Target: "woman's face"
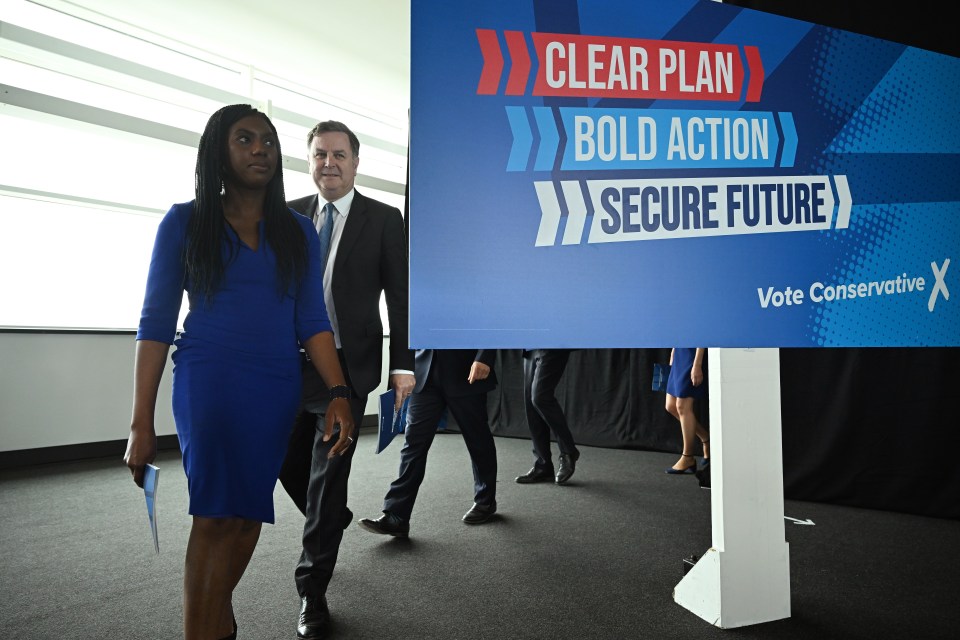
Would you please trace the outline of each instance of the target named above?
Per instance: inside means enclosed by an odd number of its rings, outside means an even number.
[[[264,189],[273,177],[277,169],[278,154],[277,149],[277,137],[265,119],[254,113],[239,120],[231,126],[227,139],[227,165],[224,169],[224,182],[248,189]]]

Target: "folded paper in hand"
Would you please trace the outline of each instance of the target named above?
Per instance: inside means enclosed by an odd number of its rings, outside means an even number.
[[[158,531],[157,524],[157,494],[159,474],[159,467],[149,464],[144,467],[143,485],[149,522],[153,543],[156,553],[159,553]]]
[[[395,409],[395,390],[390,389],[379,396],[378,418],[379,430],[376,452],[378,454],[383,451],[398,434],[404,433],[409,396],[404,401],[399,411]]]

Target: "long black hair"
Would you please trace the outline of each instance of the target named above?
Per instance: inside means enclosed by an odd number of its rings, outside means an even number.
[[[253,115],[261,117],[276,135],[276,128],[265,114],[245,103],[222,107],[210,117],[199,142],[195,174],[195,208],[189,222],[183,258],[188,278],[195,294],[209,301],[221,286],[226,265],[223,248],[227,238],[226,222],[221,197],[224,186],[223,177],[227,160],[227,139],[230,128],[240,119]],[[282,176],[282,153],[278,138],[276,142],[277,162],[275,173],[267,185],[264,207],[264,240],[275,253],[277,264],[278,288],[281,296],[290,292],[305,274],[307,261],[307,245],[305,235],[286,205]],[[234,250],[228,260],[233,260],[239,247],[233,244]]]

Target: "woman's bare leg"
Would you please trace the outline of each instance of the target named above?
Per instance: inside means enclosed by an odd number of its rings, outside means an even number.
[[[233,631],[232,593],[243,574],[256,546],[262,526],[260,522],[234,518],[211,518],[194,516],[186,553],[184,580],[184,626],[185,640],[210,640],[229,636]]]
[[[696,461],[694,454],[697,437],[700,432],[706,433],[697,419],[694,409],[695,398],[676,398],[676,408],[681,427],[683,443],[683,454],[672,468],[676,470],[684,470],[696,466]]]

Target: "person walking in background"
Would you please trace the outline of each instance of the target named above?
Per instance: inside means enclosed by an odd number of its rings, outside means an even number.
[[[173,205],[158,225],[137,337],[132,422],[124,460],[139,487],[143,484],[144,467],[156,457],[155,404],[170,345],[174,343],[173,410],[189,491],[189,512],[193,517],[186,553],[183,587],[185,640],[237,637],[232,597],[254,551],[264,522],[274,523],[273,494],[300,398],[300,345],[308,352],[314,367],[329,388],[345,388],[323,299],[319,240],[309,221],[286,207],[280,166],[281,152],[276,129],[267,116],[248,105],[230,105],[212,114],[200,139],[197,158],[194,201]],[[345,399],[331,401],[324,428],[332,456],[342,455],[351,445],[354,422]],[[180,336],[175,333],[184,290],[190,303]],[[339,424],[339,438],[333,439],[334,423]]]
[[[563,375],[568,362],[571,349],[535,349],[523,351],[524,402],[527,423],[531,436],[535,460],[534,466],[526,473],[515,478],[515,482],[522,484],[554,481],[559,485],[565,484],[574,473],[576,463],[580,456],[567,422],[563,409],[556,396],[556,389]],[[559,450],[559,464],[555,474],[551,453],[551,433],[556,440]]]
[[[307,135],[309,169],[319,193],[290,201],[289,206],[314,221],[314,233],[328,249],[323,276],[323,292],[340,359],[349,387],[348,397],[355,425],[361,423],[369,395],[381,382],[384,327],[380,315],[381,293],[385,298],[390,328],[389,347],[389,386],[394,390],[397,409],[414,388],[414,353],[408,346],[408,274],[407,243],[402,214],[397,208],[367,197],[355,189],[360,147],[359,138],[344,124],[335,120],[318,123]],[[332,577],[344,530],[354,518],[348,507],[348,483],[354,446],[342,455],[330,456],[331,443],[323,437],[324,418],[331,392],[304,357],[302,406],[293,425],[287,455],[280,473],[281,484],[305,517],[301,556],[295,570],[295,581],[301,601],[297,638],[312,640],[325,637],[330,616],[325,593]]]
[[[437,425],[447,407],[460,429],[471,460],[474,480],[474,504],[462,518],[464,523],[473,525],[487,522],[497,511],[496,494],[497,461],[495,442],[489,426],[486,402],[488,392],[496,387],[496,377],[493,368],[496,350],[451,349],[447,350],[417,350],[415,372],[417,383],[408,405],[404,444],[400,454],[399,476],[391,484],[384,501],[382,515],[375,519],[362,518],[357,523],[367,531],[399,537],[408,537],[409,523],[419,488],[424,478],[428,453],[437,432]]]
[[[665,409],[680,421],[683,443],[683,449],[680,459],[671,467],[665,470],[667,474],[694,474],[698,468],[694,452],[696,440],[699,439],[702,445],[704,461],[709,458],[709,435],[696,416],[696,400],[705,396],[707,391],[705,358],[706,350],[702,348],[675,348],[671,350],[670,370],[667,382]]]

